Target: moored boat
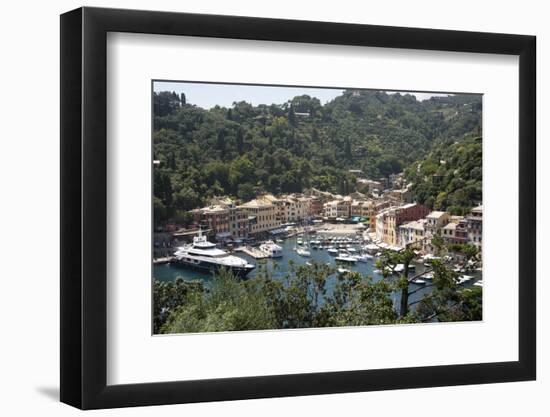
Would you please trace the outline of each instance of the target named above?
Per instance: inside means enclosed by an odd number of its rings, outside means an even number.
[[[283,256],[283,254],[282,247],[270,240],[269,240],[259,246],[259,249],[270,257],[273,258],[279,258]]]
[[[174,264],[200,270],[204,270],[214,272],[224,268],[230,271],[237,276],[244,277],[256,267],[240,257],[232,255],[221,249],[217,248],[215,244],[208,241],[206,236],[199,232],[199,235],[193,238],[193,243],[178,248],[174,254]]]
[[[433,273],[434,272],[428,272],[422,275],[422,277],[423,279],[428,280],[432,280],[434,276]]]
[[[338,255],[338,253],[339,253],[337,249],[333,247],[329,247],[327,251],[329,255]]]
[[[366,254],[359,254],[361,255],[356,255],[357,260],[360,262],[366,262],[372,259],[372,255]]]
[[[458,285],[463,284],[473,279],[475,277],[468,275],[461,275],[463,276],[459,276],[458,281]]]
[[[347,253],[341,253],[335,258],[336,262],[355,263],[358,261],[357,257],[350,255]]]

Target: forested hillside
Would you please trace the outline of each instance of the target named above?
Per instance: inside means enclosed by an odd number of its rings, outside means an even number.
[[[348,91],[323,106],[318,99],[307,96],[296,97],[287,103],[253,106],[245,102],[236,103],[230,108],[217,107],[206,110],[185,102],[185,98],[170,92],[154,93],[154,158],[161,163],[154,169],[155,216],[157,221],[162,221],[203,204],[212,195],[231,195],[245,200],[252,198],[261,190],[276,193],[298,192],[312,186],[323,190],[345,194],[354,191],[355,177],[348,173],[348,169],[362,169],[366,177],[377,178],[400,172],[429,155],[429,160],[417,174],[407,169],[408,178],[418,179],[447,169],[432,166],[441,152],[441,159],[449,160],[449,167],[455,167],[455,160],[445,152],[460,151],[454,144],[473,140],[466,138],[481,134],[481,95],[437,97],[422,101],[409,94],[388,94],[383,91]],[[423,183],[414,190],[420,198],[439,207],[455,205],[461,185],[443,172],[444,181],[450,180],[444,196]],[[474,165],[464,180],[466,186],[477,174]],[[463,162],[463,154],[459,154],[456,164]],[[469,191],[470,199],[478,198],[476,193]]]
[[[438,144],[426,157],[410,166],[405,172],[406,177],[413,183],[413,192],[417,201],[437,210],[445,210],[458,215],[466,214],[472,207],[482,202],[482,137],[467,137],[460,141]]]

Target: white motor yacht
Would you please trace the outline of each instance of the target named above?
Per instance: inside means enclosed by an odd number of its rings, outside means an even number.
[[[355,263],[358,261],[358,258],[347,253],[342,253],[342,252],[334,259],[338,262]]]
[[[259,249],[270,257],[273,258],[279,258],[283,256],[282,247],[278,245],[271,240],[268,240],[259,246]]]
[[[244,277],[256,267],[245,260],[236,256],[232,255],[221,249],[217,248],[215,244],[208,241],[206,236],[199,232],[199,235],[193,238],[193,243],[178,248],[174,254],[176,265],[180,265],[199,270],[214,271],[224,268],[231,271],[237,276]]]

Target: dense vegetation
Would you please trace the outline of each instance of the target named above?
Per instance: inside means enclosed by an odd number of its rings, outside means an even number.
[[[418,300],[409,302],[410,296],[419,290],[409,284],[414,277],[407,278],[407,270],[397,276],[389,273],[399,263],[413,260],[416,255],[412,249],[397,253],[386,252],[379,261],[379,267],[387,271],[385,278],[375,282],[369,277],[356,273],[339,274],[331,292],[327,290],[334,268],[318,263],[294,267],[283,280],[273,280],[264,267],[255,279],[240,281],[225,270],[215,275],[210,288],[180,280],[172,283],[161,283],[155,280],[154,293],[154,321],[155,333],[211,332],[218,331],[326,327],[447,321],[482,320],[482,291],[480,287],[463,288],[457,284],[458,274],[442,261],[433,261],[431,268],[434,274],[433,281],[425,287],[431,287],[431,291]],[[401,308],[394,308],[393,293],[400,293]],[[477,255],[476,248],[466,245],[472,253],[470,259]]]
[[[211,285],[205,286],[200,282],[185,282],[181,279],[167,283],[154,281],[154,333],[208,332],[219,331],[296,328],[351,326],[359,325],[482,320],[482,291],[480,287],[463,288],[458,282],[459,275],[447,255],[462,254],[462,267],[466,271],[476,267],[479,261],[479,252],[474,245],[462,244],[447,244],[439,237],[434,237],[432,242],[441,258],[432,261],[427,270],[420,273],[433,272],[433,281],[420,288],[411,284],[417,276],[408,274],[408,264],[418,260],[418,253],[411,246],[399,252],[385,251],[377,262],[377,267],[384,272],[383,279],[376,282],[370,277],[355,273],[338,274],[334,284],[335,269],[325,264],[314,263],[310,265],[295,266],[291,263],[291,269],[282,280],[273,280],[264,263],[259,264],[259,272],[256,278],[244,281],[223,270],[215,275]],[[413,301],[412,295],[425,288],[432,289]],[[396,275],[395,269],[398,264],[405,265],[405,270]],[[395,295],[399,295],[400,306],[394,306]]]
[[[437,210],[446,210],[458,215],[466,214],[472,207],[482,202],[482,141],[480,137],[469,137],[459,141],[439,144],[422,160],[412,164],[405,172],[407,177],[413,184],[413,189],[415,200]]]
[[[253,106],[245,102],[234,103],[231,108],[216,107],[206,110],[185,102],[185,97],[168,92],[154,93],[154,157],[161,162],[154,170],[154,191],[155,219],[157,224],[171,218],[184,217],[184,212],[203,204],[210,196],[224,194],[247,200],[264,190],[275,193],[298,192],[311,186],[328,191],[346,194],[355,190],[355,176],[348,174],[348,169],[361,169],[367,177],[376,178],[400,172],[414,162],[422,159],[433,149],[475,134],[480,135],[481,117],[481,97],[473,95],[437,97],[422,101],[409,94],[388,94],[383,91],[347,91],[325,105],[307,95],[295,97],[287,103]],[[446,192],[445,205],[456,206],[457,189],[452,187]],[[418,194],[426,201],[432,196],[431,192],[418,189]]]

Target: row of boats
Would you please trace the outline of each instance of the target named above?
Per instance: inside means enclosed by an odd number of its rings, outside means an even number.
[[[192,243],[179,247],[174,254],[174,261],[178,264],[197,270],[214,271],[224,268],[232,271],[235,275],[245,277],[256,266],[237,256],[232,255],[226,251],[217,247],[214,243],[208,241],[205,235],[201,233],[194,237]],[[356,249],[351,246],[360,242],[359,240],[348,238],[329,238],[311,242],[311,247],[317,249],[324,248],[323,244],[333,242],[334,246],[327,246],[328,253],[336,256],[336,261],[348,263],[363,262],[372,259],[372,255],[356,253]],[[283,254],[283,248],[271,239],[259,245],[259,250],[271,258],[281,258]],[[307,257],[311,256],[309,243],[298,237],[295,251],[301,256]],[[279,239],[277,243],[283,243]]]
[[[364,241],[361,237],[357,236],[351,237],[328,237],[307,242],[300,238],[298,238],[294,249],[300,256],[310,256],[311,254],[309,248],[316,250],[326,250],[329,255],[334,256],[336,262],[354,264],[357,262],[366,262],[373,259],[373,255],[369,254],[362,245]]]
[[[237,276],[244,277],[254,269],[255,265],[241,258],[216,247],[216,244],[209,242],[206,237],[200,233],[191,243],[178,248],[174,255],[174,259],[177,264],[183,265],[194,269],[206,271],[216,271],[222,268],[230,270]],[[375,257],[368,252],[368,248],[362,245],[359,239],[345,238],[332,238],[327,240],[330,244],[326,249],[329,254],[335,256],[336,263],[353,264],[360,262],[367,262]],[[260,244],[259,249],[268,256],[274,258],[279,258],[283,256],[283,248],[274,241],[270,240]],[[298,237],[295,249],[297,254],[306,257],[310,257],[309,245]],[[433,272],[428,272],[411,281],[416,284],[422,285],[433,279]],[[458,284],[464,284],[472,280],[474,276],[462,274],[458,279]],[[397,264],[394,269],[385,271],[389,273],[402,273],[406,267],[402,264]],[[409,271],[415,271],[416,267],[414,264],[409,264]],[[339,268],[338,273],[345,273],[350,271],[344,268]],[[430,259],[424,259],[425,265],[429,265],[430,260],[435,258],[431,255]],[[375,269],[374,273],[381,274],[385,272]],[[482,286],[482,281],[478,281],[473,285]],[[321,244],[315,244],[315,249],[321,249]],[[360,249],[356,249],[351,245],[359,245]],[[458,269],[460,273],[465,272]]]

